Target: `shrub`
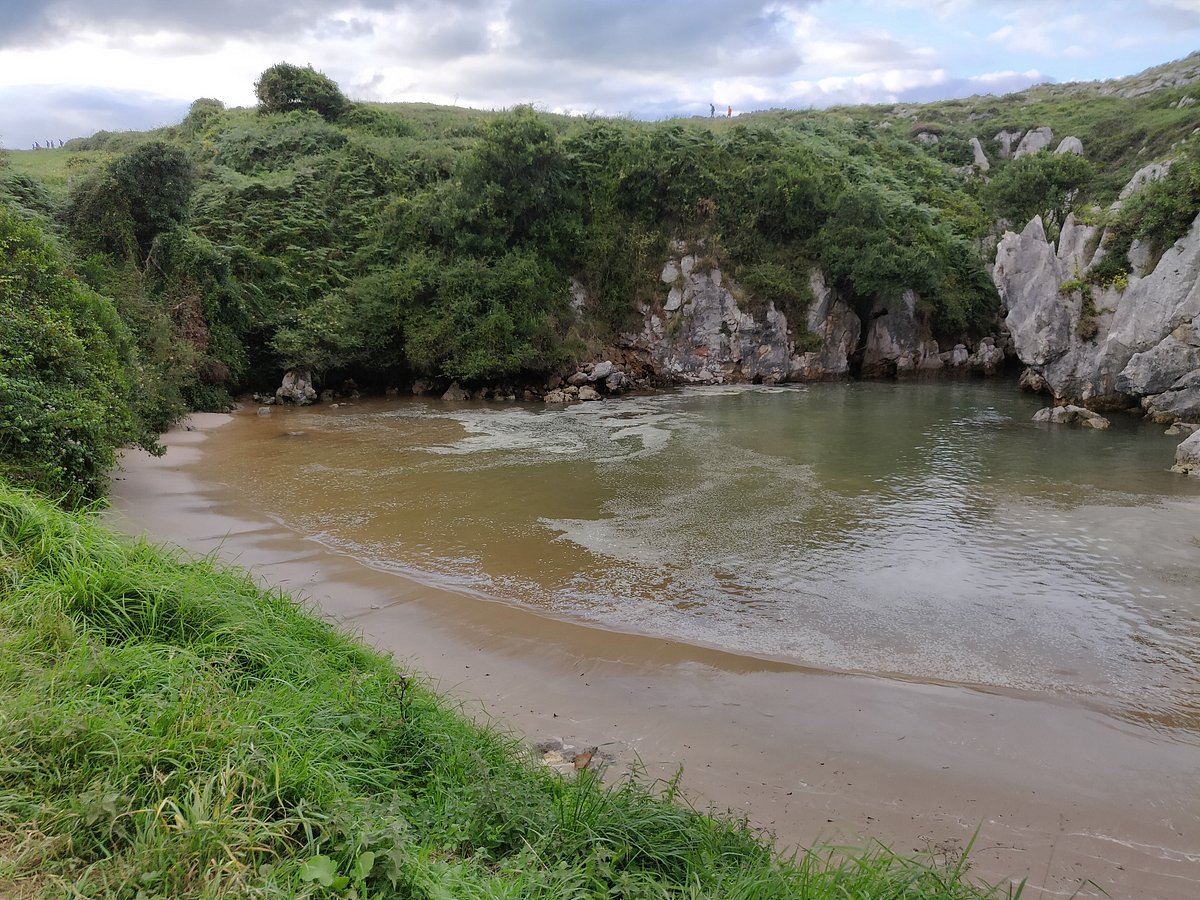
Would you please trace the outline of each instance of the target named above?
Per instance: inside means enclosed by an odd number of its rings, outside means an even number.
[[[260,113],[268,114],[310,109],[330,121],[338,120],[349,108],[349,102],[335,82],[309,66],[303,68],[282,62],[265,70],[254,85]]]
[[[126,373],[132,362],[131,339],[110,300],[91,291],[66,272],[61,259],[36,226],[18,219],[8,208],[0,204],[0,474],[73,504],[103,495],[117,447],[139,438],[152,443],[138,428],[129,406],[130,384]]]

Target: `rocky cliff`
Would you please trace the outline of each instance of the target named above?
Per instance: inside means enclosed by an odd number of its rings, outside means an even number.
[[[813,271],[810,281],[812,299],[804,312],[804,322],[789,323],[785,314],[770,303],[761,317],[755,317],[739,300],[740,290],[717,266],[694,254],[682,252],[665,263],[661,278],[667,293],[661,303],[642,307],[643,329],[623,336],[623,349],[641,358],[663,381],[689,383],[817,381],[855,376],[880,377],[976,372],[995,373],[1003,362],[1005,354],[994,337],[983,339],[973,350],[962,343],[942,350],[917,310],[917,297],[910,291],[895,299],[876,299],[863,318],[826,283],[820,271]]]
[[[1116,408],[1140,405],[1157,421],[1200,420],[1200,216],[1186,235],[1154,262],[1136,244],[1129,256],[1135,268],[1126,281],[1104,288],[1087,284],[1085,274],[1105,253],[1104,235],[1068,216],[1057,242],[1049,241],[1041,218],[1034,218],[1020,234],[1007,233],[998,246],[993,278],[1007,310],[1006,321],[1016,354],[1027,367],[1024,383],[1052,393],[1058,403],[1077,402],[1093,408]]]

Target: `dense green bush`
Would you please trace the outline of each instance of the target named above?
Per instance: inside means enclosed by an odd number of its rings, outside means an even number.
[[[331,121],[336,120],[348,110],[350,104],[340,89],[330,78],[308,66],[303,68],[283,62],[264,70],[254,87],[261,114],[270,114],[300,110],[311,110]]]
[[[154,440],[140,429],[131,408],[129,373],[134,363],[131,338],[110,300],[91,291],[66,271],[62,259],[37,227],[16,217],[7,205],[0,204],[0,476],[32,486],[72,504],[104,494],[116,447],[140,438],[149,444]]]
[[[1083,158],[1070,153],[1058,154],[1045,151],[1026,155],[1005,165],[997,171],[989,185],[989,199],[997,214],[1019,228],[1036,215],[1041,215],[1048,228],[1061,227],[1081,191],[1089,184],[1095,174],[1094,166]]]

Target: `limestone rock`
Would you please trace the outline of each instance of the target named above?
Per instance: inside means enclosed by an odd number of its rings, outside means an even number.
[[[613,372],[615,367],[613,362],[609,360],[605,360],[595,364],[589,375],[589,380],[593,382],[604,380]]]
[[[578,397],[580,401],[598,401],[603,399],[597,390],[589,385],[585,385],[579,388]]]
[[[1200,431],[1197,431],[1180,443],[1176,451],[1175,460],[1172,471],[1184,474],[1200,475]]]
[[[665,380],[677,382],[784,380],[788,375],[792,349],[787,318],[770,303],[761,320],[741,308],[718,266],[691,253],[665,265],[662,278],[673,285],[664,316],[645,308],[642,332],[621,336],[624,346],[634,351]],[[606,370],[603,362],[591,371],[595,381],[605,380],[615,369],[608,360],[610,367]]]
[[[1109,420],[1086,408],[1074,405],[1047,408],[1037,411],[1032,420],[1036,422],[1058,424],[1077,424],[1084,427],[1102,430],[1110,427]]]
[[[1054,151],[1056,155],[1060,155],[1069,153],[1079,156],[1084,156],[1082,141],[1078,138],[1073,136],[1067,136],[1059,144],[1056,150]]]
[[[932,145],[936,145],[940,142],[940,138],[937,133],[930,131],[920,131],[915,136],[916,140],[924,144]]]
[[[567,382],[569,385],[580,386],[587,384],[591,380],[589,375],[585,372],[581,371],[577,371],[568,377]]]
[[[820,350],[802,352],[793,356],[790,361],[789,380],[810,381],[844,377],[850,373],[850,356],[857,347],[862,328],[860,319],[845,302],[837,298],[819,271],[809,277],[813,298],[807,310],[806,327],[808,332],[821,340]]]
[[[546,393],[543,399],[545,404],[550,405],[563,405],[571,401],[568,396],[562,389],[554,389]]]
[[[970,143],[972,149],[974,164],[980,171],[985,173],[990,170],[990,164],[984,151],[981,143],[978,137],[972,137]]]
[[[1125,200],[1137,193],[1148,184],[1158,180],[1168,173],[1173,161],[1169,160],[1148,164],[1137,171],[1119,194],[1119,200]]]
[[[1037,374],[1060,402],[1080,402],[1090,406],[1127,406],[1144,396],[1171,390],[1172,396],[1156,401],[1162,414],[1191,408],[1187,393],[1179,394],[1175,382],[1197,366],[1193,348],[1200,349],[1195,322],[1200,316],[1200,216],[1187,235],[1164,253],[1152,272],[1131,276],[1123,289],[1090,287],[1091,301],[1086,307],[1081,291],[1061,293],[1058,288],[1087,268],[1086,249],[1094,241],[1094,230],[1067,218],[1057,248],[1047,240],[1040,218],[1033,219],[1020,235],[1007,233],[999,244],[992,275],[1007,311],[1006,322],[1017,356]]]
[[[1012,159],[1018,159],[1026,155],[1041,151],[1050,145],[1053,139],[1053,131],[1048,127],[1043,126],[1027,132],[1014,152]]]
[[[463,388],[455,380],[443,394],[441,399],[448,401],[465,401],[470,399],[470,392]]]
[[[411,394],[419,396],[432,392],[434,388],[433,384],[429,379],[421,378],[414,381],[411,386]]]
[[[281,386],[276,390],[276,398],[278,402],[291,402],[301,406],[312,404],[317,398],[317,392],[313,386],[311,373],[307,371],[288,371],[283,377]]]
[[[1193,371],[1176,382],[1165,392],[1144,398],[1142,402],[1148,414],[1154,421],[1165,424],[1177,420],[1189,422],[1200,422],[1200,371]]]
[[[1196,320],[1173,331],[1151,349],[1133,355],[1117,377],[1114,388],[1118,391],[1131,396],[1142,396],[1163,393],[1191,371],[1200,369],[1200,320]]]
[[[1011,132],[1007,130],[1003,130],[995,135],[994,140],[998,142],[1000,148],[999,152],[1000,158],[1006,160],[1012,158],[1012,152],[1013,145],[1021,139],[1022,132]]]

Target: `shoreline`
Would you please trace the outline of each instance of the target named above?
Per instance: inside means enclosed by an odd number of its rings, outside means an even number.
[[[113,486],[111,525],[251,569],[259,579],[306,598],[343,627],[429,676],[437,689],[461,699],[469,710],[524,736],[530,743],[549,738],[602,749],[616,773],[638,765],[651,777],[668,778],[683,764],[683,790],[697,806],[731,810],[777,836],[781,847],[879,840],[901,851],[962,848],[980,828],[972,859],[975,874],[987,880],[1028,877],[1029,887],[1091,897],[1090,879],[1114,897],[1189,897],[1200,891],[1200,852],[1191,851],[1200,828],[1196,746],[1070,702],[958,686],[831,672],[545,616],[528,609],[434,587],[367,566],[288,530],[206,475],[202,442],[230,416],[203,413],[164,437],[164,458],[128,451]]]

